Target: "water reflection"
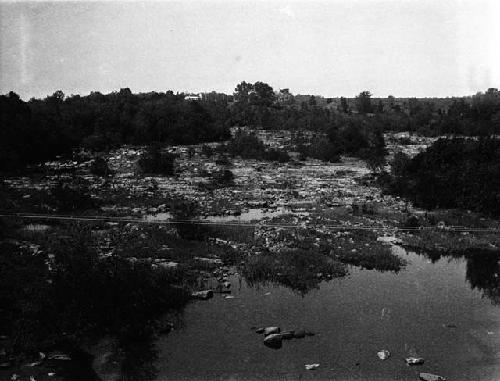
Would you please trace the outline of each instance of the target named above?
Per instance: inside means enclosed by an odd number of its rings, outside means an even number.
[[[428,252],[422,253],[434,263],[444,257],[453,258],[464,258],[466,263],[466,278],[472,289],[477,289],[481,291],[485,297],[489,298],[494,305],[500,305],[500,252],[496,251],[477,250],[460,253],[448,253],[444,254],[439,252]]]
[[[125,357],[121,368],[122,380],[127,381],[149,381],[153,380],[157,377],[158,371],[155,362],[158,357],[158,352],[155,347],[153,338],[150,334],[142,338],[136,338],[128,342],[123,348]]]

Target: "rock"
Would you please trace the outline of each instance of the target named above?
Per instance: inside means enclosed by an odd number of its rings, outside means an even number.
[[[411,366],[416,365],[422,365],[424,363],[424,359],[422,358],[409,357],[405,360],[407,364]]]
[[[278,333],[274,334],[271,334],[265,337],[264,339],[264,343],[265,345],[274,349],[278,349],[281,348],[282,344],[282,335]]]
[[[258,334],[260,334],[264,333],[265,329],[266,328],[259,328],[254,331]]]
[[[310,331],[305,331],[305,335],[308,336],[315,336],[315,333]]]
[[[276,334],[280,332],[280,328],[278,327],[266,327],[264,330],[264,334],[265,336],[273,334]]]
[[[227,295],[223,298],[226,299],[233,299],[236,297],[231,295]]]
[[[393,244],[397,245],[402,244],[402,240],[393,236],[382,236],[377,238],[377,241],[380,242],[388,244]]]
[[[8,361],[0,363],[0,369],[7,369],[11,367],[12,365],[12,363]]]
[[[68,355],[64,353],[57,351],[56,351],[48,354],[47,357],[48,360],[65,361],[70,361],[71,359],[72,358]]]
[[[296,332],[292,331],[285,331],[281,333],[283,339],[285,340],[289,340],[293,338],[294,338],[294,333]]]
[[[298,330],[294,332],[294,338],[300,339],[298,338],[303,338],[307,335],[306,334],[304,330]]]
[[[306,364],[305,367],[306,370],[313,370],[317,369],[320,365],[321,364],[316,363],[314,364]]]
[[[382,350],[378,352],[377,351],[377,356],[378,356],[380,360],[385,360],[389,358],[390,356],[390,352],[387,350]]]
[[[223,286],[226,288],[230,288],[231,287],[231,283],[227,281],[223,283]]]
[[[420,373],[419,375],[419,379],[423,381],[446,381],[446,379],[445,378],[438,375],[436,375],[428,373]]]
[[[446,328],[450,328],[454,329],[457,328],[457,325],[453,324],[443,324],[443,327]]]
[[[203,300],[207,300],[213,297],[213,291],[211,290],[205,290],[201,291],[197,291],[192,293],[191,296],[193,298]]]

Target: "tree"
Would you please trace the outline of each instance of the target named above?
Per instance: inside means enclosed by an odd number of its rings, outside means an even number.
[[[362,91],[356,98],[356,106],[359,113],[364,114],[368,113],[372,113],[373,111],[371,103],[371,98],[372,94],[368,91]]]
[[[252,105],[263,106],[270,106],[274,103],[275,97],[274,91],[272,87],[266,83],[260,82],[256,82],[253,86],[253,91],[250,97]]]
[[[347,99],[343,97],[341,97],[340,100],[340,108],[343,113],[349,113],[349,105],[348,107]]]
[[[248,104],[250,100],[250,96],[251,92],[255,89],[253,84],[242,81],[241,83],[237,85],[235,89],[234,96],[235,101],[239,103]]]

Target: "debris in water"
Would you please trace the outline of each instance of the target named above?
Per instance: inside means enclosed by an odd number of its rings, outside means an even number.
[[[420,373],[419,376],[420,380],[425,381],[446,381],[446,379],[445,378],[441,376],[428,373]]]
[[[316,363],[314,364],[306,364],[305,367],[306,370],[313,370],[317,369],[320,365],[321,364]]]
[[[377,356],[378,356],[380,360],[385,360],[389,358],[390,356],[390,352],[387,350],[382,350],[378,352],[377,351]]]
[[[407,364],[407,365],[411,366],[416,365],[421,365],[424,363],[424,359],[423,358],[409,357],[405,360]]]
[[[453,329],[457,328],[457,325],[453,324],[443,324],[442,326],[445,328],[453,328]]]

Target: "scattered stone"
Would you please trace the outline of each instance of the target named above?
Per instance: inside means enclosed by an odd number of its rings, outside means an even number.
[[[377,351],[377,356],[378,356],[380,360],[385,360],[389,358],[390,356],[390,352],[387,350],[382,350],[378,352]]]
[[[223,283],[223,286],[226,288],[230,288],[231,287],[231,283],[227,281]]]
[[[457,327],[457,325],[453,324],[443,324],[442,326],[445,328],[449,328],[456,329]]]
[[[266,336],[268,335],[280,333],[280,328],[278,327],[266,327],[264,330],[264,335]]]
[[[409,357],[405,360],[407,364],[407,365],[411,366],[416,365],[420,365],[424,364],[424,360],[423,358]]]
[[[402,244],[402,240],[393,236],[382,236],[377,238],[377,241],[380,242],[388,244],[393,244],[397,245]]]
[[[428,373],[420,373],[419,376],[420,380],[425,381],[446,381],[446,379],[445,378],[441,376]]]
[[[306,332],[303,330],[296,330],[298,331],[294,331],[294,338],[301,339],[299,338],[304,338],[306,336]]]
[[[205,290],[201,291],[197,291],[192,293],[191,296],[193,298],[203,300],[207,300],[213,297],[213,291],[211,290]]]
[[[274,334],[271,334],[265,337],[264,339],[264,343],[265,345],[274,349],[278,349],[281,348],[282,344],[282,335],[278,333]]]
[[[50,377],[56,376],[54,375],[57,373],[52,372],[50,372],[46,374]]]
[[[48,360],[65,361],[70,361],[71,359],[72,358],[68,355],[64,353],[57,351],[56,351],[48,354],[47,357]]]
[[[289,340],[293,338],[294,338],[294,333],[296,332],[292,331],[285,331],[281,333],[283,339],[285,340]]]
[[[223,298],[226,299],[233,299],[236,297],[232,295],[227,295]]]
[[[320,365],[321,364],[315,363],[313,364],[306,364],[305,367],[306,370],[313,370],[317,369]]]

